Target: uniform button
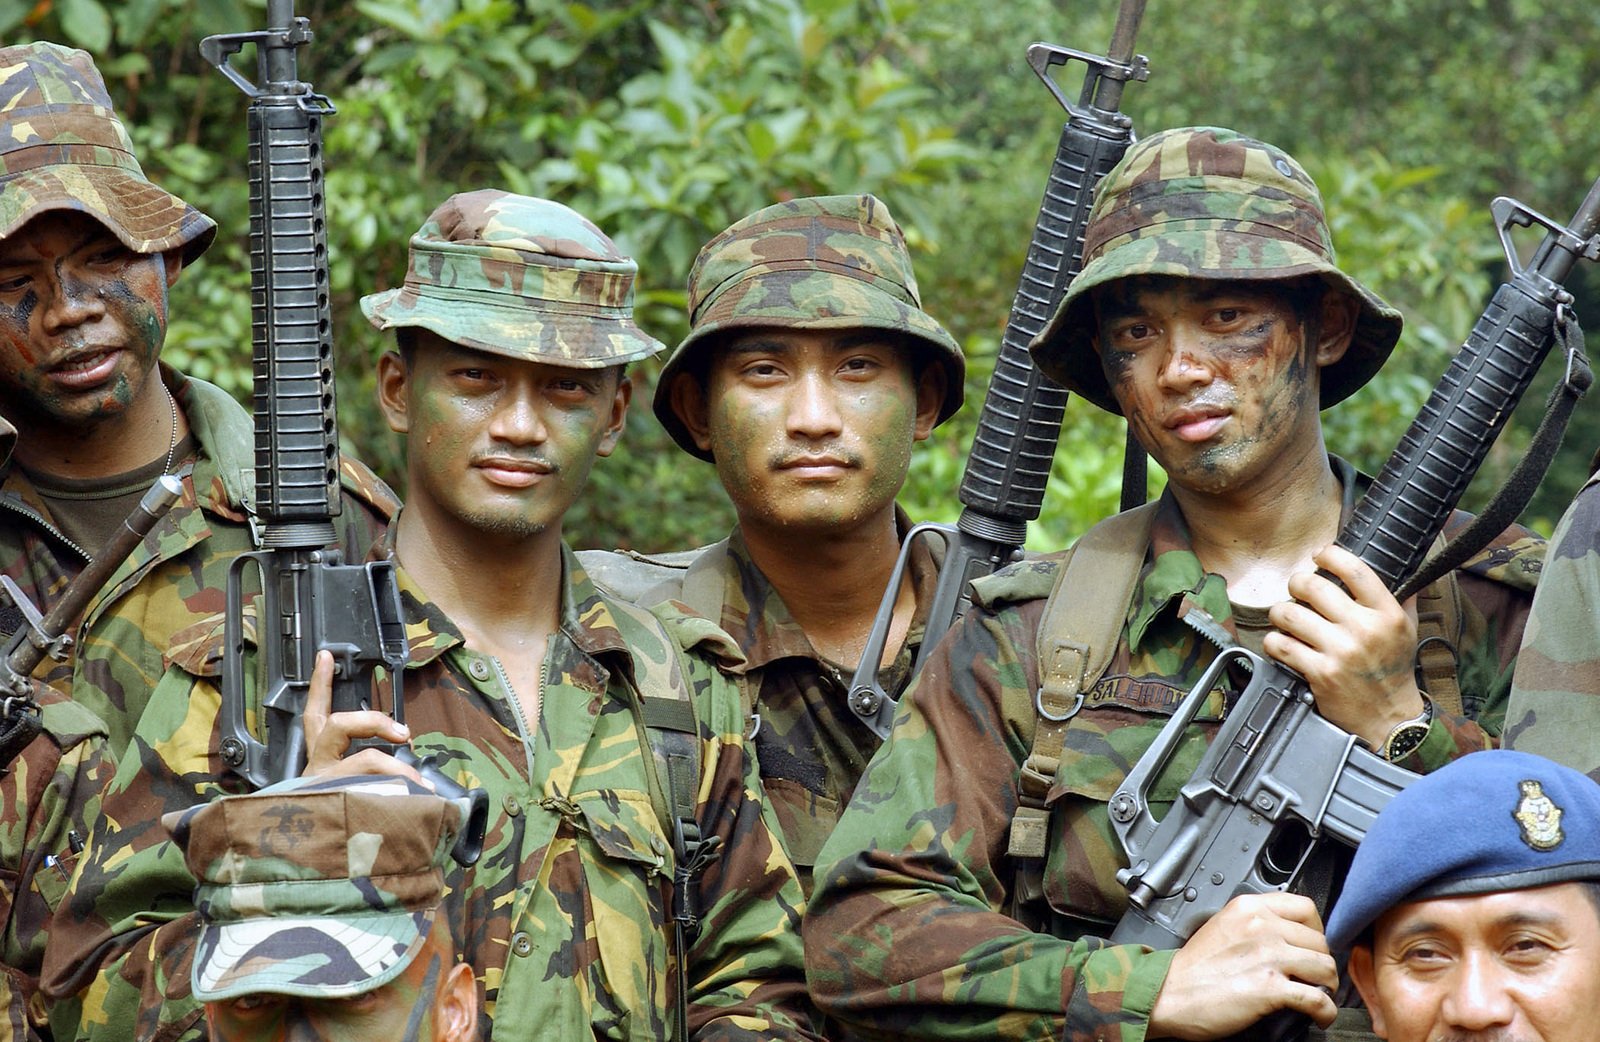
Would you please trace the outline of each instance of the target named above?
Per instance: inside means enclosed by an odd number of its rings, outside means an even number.
[[[490,668],[488,663],[481,659],[474,659],[470,661],[468,669],[470,675],[475,679],[479,681],[485,681],[489,679],[490,675]]]
[[[511,945],[514,954],[520,957],[525,957],[531,954],[533,950],[533,944],[529,935],[525,932],[519,931],[512,936]]]
[[[507,793],[503,800],[503,806],[507,814],[514,817],[522,814],[522,806],[519,800],[515,794]]]

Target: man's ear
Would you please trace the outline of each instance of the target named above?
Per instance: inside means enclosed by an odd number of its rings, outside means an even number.
[[[175,247],[162,252],[166,283],[169,289],[175,284],[185,265],[184,258],[184,247]]]
[[[478,1000],[477,983],[470,963],[460,962],[452,966],[439,990],[434,1008],[434,1038],[442,1042],[477,1042]]]
[[[1347,972],[1362,998],[1369,1012],[1375,1034],[1382,1038],[1387,1038],[1385,1021],[1378,1001],[1373,950],[1371,946],[1358,943],[1351,951],[1347,967]]]
[[[603,457],[609,456],[614,450],[624,430],[627,410],[632,396],[632,381],[627,375],[619,373],[611,407],[611,413],[607,428],[596,450],[598,456]]]
[[[927,440],[936,425],[947,392],[948,374],[944,365],[931,363],[923,366],[917,380],[916,392],[917,406],[916,422],[914,428],[914,441]]]
[[[709,432],[708,405],[704,386],[697,377],[689,373],[678,373],[669,390],[669,402],[674,413],[687,430],[696,446],[703,451],[711,451],[711,440]]]
[[[1344,356],[1351,344],[1361,309],[1360,303],[1352,294],[1330,289],[1322,294],[1318,330],[1318,341],[1316,347],[1316,360],[1319,367],[1326,367],[1336,363]]]
[[[391,429],[397,433],[404,434],[409,432],[408,393],[410,377],[407,365],[398,351],[389,350],[379,358],[376,395],[380,409]]]

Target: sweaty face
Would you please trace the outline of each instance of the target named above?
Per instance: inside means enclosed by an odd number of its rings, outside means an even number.
[[[620,435],[632,386],[614,369],[576,369],[523,361],[464,348],[421,330],[409,367],[394,354],[385,357],[380,368],[380,396],[392,428],[408,434],[408,510],[413,508],[444,524],[462,525],[481,534],[523,538],[547,531],[560,532],[561,519],[582,491],[597,456],[609,455]]]
[[[1357,947],[1349,969],[1372,1013],[1376,1032],[1390,1042],[1589,1042],[1596,1037],[1595,1022],[1600,1006],[1600,916],[1580,883],[1565,883],[1542,888],[1478,896],[1429,900],[1400,905],[1378,921],[1371,949]]]
[[[162,255],[130,252],[108,229],[86,214],[51,210],[0,242],[0,404],[13,419],[78,430],[122,413],[137,397],[156,387],[152,375],[166,333],[168,268]]]
[[[1096,345],[1110,387],[1137,438],[1179,487],[1215,493],[1235,489],[1288,456],[1322,451],[1319,416],[1319,367],[1342,355],[1342,345],[1331,358],[1319,357],[1318,332],[1303,325],[1286,290],[1269,282],[1233,282],[1148,276],[1120,280],[1093,292],[1098,328]]]
[[[744,525],[789,530],[836,529],[871,520],[890,510],[907,474],[913,442],[928,437],[938,410],[937,372],[925,372],[919,382],[905,349],[880,334],[864,331],[773,330],[748,332],[718,347],[710,362],[704,398],[679,408],[680,414],[697,413],[688,423],[701,447],[712,451],[720,479]]]

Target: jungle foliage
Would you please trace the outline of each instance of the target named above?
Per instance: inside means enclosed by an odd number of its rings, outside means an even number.
[[[640,262],[639,321],[670,345],[684,335],[684,280],[699,244],[736,219],[774,200],[819,193],[869,191],[887,201],[912,241],[925,304],[964,342],[970,361],[966,408],[917,455],[903,500],[914,516],[952,520],[961,509],[954,495],[1063,116],[1022,57],[1037,38],[1099,53],[1110,37],[1114,0],[1013,0],[1000,6],[959,0],[301,0],[317,36],[301,70],[339,109],[327,123],[328,190],[341,424],[345,444],[400,487],[400,447],[372,407],[374,360],[387,344],[360,316],[356,299],[402,278],[407,237],[450,192],[492,186],[559,199],[591,217]],[[1124,105],[1142,133],[1190,123],[1231,126],[1281,145],[1304,161],[1325,192],[1343,265],[1406,312],[1407,337],[1374,384],[1328,415],[1329,444],[1370,472],[1382,464],[1505,270],[1487,206],[1494,194],[1511,194],[1558,219],[1567,218],[1597,173],[1591,135],[1600,122],[1600,88],[1589,56],[1600,52],[1600,7],[1513,0],[1374,0],[1364,3],[1152,3],[1138,46],[1151,57],[1150,82],[1129,86]],[[166,358],[246,399],[250,375],[244,98],[197,56],[200,36],[262,28],[265,0],[0,0],[0,39],[65,41],[94,52],[151,175],[219,220],[219,243],[176,287]],[[647,409],[656,366],[635,371],[635,408],[623,448],[600,468],[567,533],[576,545],[670,549],[719,537],[732,517],[710,469],[675,450]],[[1120,421],[1071,400],[1042,521],[1032,527],[1031,545],[1057,548],[1116,506],[1122,437]],[[1600,445],[1600,415],[1583,405],[1561,457],[1525,520],[1548,532]],[[1469,506],[1520,456],[1556,366],[1550,364],[1469,496]],[[1588,271],[1574,281],[1579,313],[1600,327],[1600,277]],[[1075,96],[1082,68],[1070,66],[1060,81]]]

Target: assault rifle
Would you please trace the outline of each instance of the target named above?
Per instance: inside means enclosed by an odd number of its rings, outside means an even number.
[[[22,624],[0,650],[0,773],[4,772],[42,729],[41,708],[33,696],[31,675],[45,657],[64,661],[74,640],[67,632],[111,576],[182,495],[182,483],[176,478],[164,474],[152,485],[131,514],[79,574],[67,586],[58,601],[43,617],[11,578],[0,575],[0,589],[23,616]]]
[[[1178,948],[1234,895],[1282,890],[1293,884],[1316,842],[1329,837],[1354,847],[1386,803],[1416,777],[1364,748],[1355,737],[1317,715],[1309,686],[1298,674],[1273,660],[1230,645],[1223,650],[1116,792],[1108,812],[1130,866],[1117,874],[1129,892],[1129,908],[1112,933],[1112,942]],[[1568,380],[1583,364],[1564,280],[1579,259],[1600,260],[1600,184],[1597,179],[1570,224],[1562,225],[1509,198],[1495,198],[1491,208],[1513,275],[1498,291],[1337,540],[1376,571],[1389,590],[1408,597],[1412,577],[1558,336],[1568,347]],[[1235,665],[1250,669],[1249,678],[1189,782],[1160,821],[1151,814],[1148,795],[1202,705]],[[1513,226],[1545,228],[1547,234],[1526,268],[1520,264],[1509,234]],[[1202,616],[1189,621],[1221,644],[1229,641]]]
[[[252,278],[256,512],[264,522],[260,550],[241,555],[230,567],[224,640],[221,756],[228,767],[258,787],[297,776],[307,762],[303,716],[316,654],[330,650],[335,660],[332,707],[335,712],[370,708],[375,669],[382,668],[391,685],[391,715],[404,722],[403,675],[408,649],[395,569],[391,561],[344,564],[332,521],[342,509],[324,210],[321,122],[335,107],[298,78],[297,49],[312,42],[308,19],[293,14],[293,0],[267,0],[267,30],[207,37],[201,44],[202,56],[250,98],[248,113]],[[487,794],[482,789],[467,791],[403,747],[384,746],[461,807],[464,824],[453,853],[462,865],[478,859],[487,817]],[[246,725],[244,573],[253,566],[262,581],[256,630],[262,663],[261,740]],[[259,83],[253,82],[228,63],[247,43],[255,46]]]
[[[919,670],[941,635],[958,620],[970,604],[969,581],[994,572],[1017,558],[1026,539],[1026,525],[1040,514],[1068,392],[1035,369],[1027,346],[1044,327],[1082,265],[1083,236],[1097,183],[1120,160],[1133,140],[1132,120],[1118,110],[1125,82],[1148,79],[1148,59],[1132,51],[1147,0],[1123,0],[1106,56],[1040,43],[1028,47],[1028,63],[1070,116],[1064,124],[959,491],[964,508],[955,527],[930,522],[915,526],[907,535],[850,687],[849,706],[879,737],[887,737],[897,703],[880,685],[879,666],[889,633],[895,603],[913,540],[925,532],[945,532],[950,540],[926,623],[925,637],[913,669]],[[1052,67],[1081,60],[1089,69],[1077,104],[1070,101],[1049,74]]]

